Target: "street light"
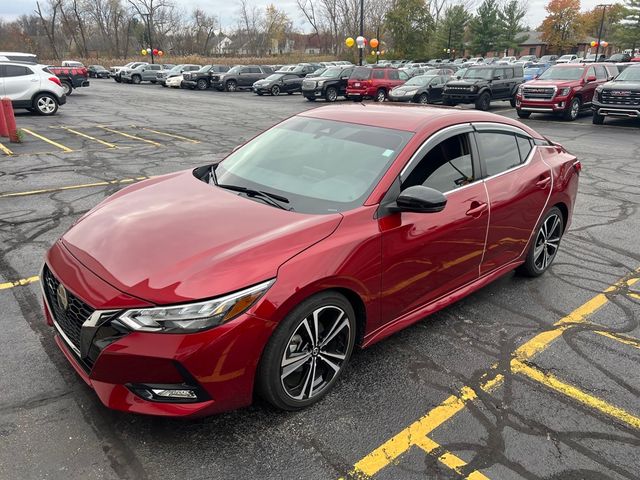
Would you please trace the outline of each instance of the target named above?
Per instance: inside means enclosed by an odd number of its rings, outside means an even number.
[[[150,12],[145,14],[141,13],[140,15],[144,18],[147,24],[147,27],[148,39],[150,47],[151,63],[154,64],[154,60],[153,45],[151,35],[151,16]]]
[[[603,8],[602,15],[599,30],[595,56],[594,63],[598,63],[598,57],[601,40],[602,33],[604,22],[606,9],[612,5],[608,4],[600,4],[595,7],[598,8]]]
[[[364,0],[360,0],[360,29],[359,36],[362,37],[364,36]],[[363,62],[363,54],[364,48],[359,48],[359,65],[362,66]]]

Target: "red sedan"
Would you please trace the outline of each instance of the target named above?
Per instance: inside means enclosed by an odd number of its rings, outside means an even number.
[[[171,416],[206,415],[248,405],[256,392],[278,408],[294,410],[314,403],[330,391],[345,368],[355,345],[366,347],[452,303],[516,268],[527,275],[538,276],[550,268],[572,216],[581,165],[576,158],[520,122],[484,112],[429,107],[352,105],[326,107],[304,112],[279,124],[239,148],[220,163],[158,177],[125,188],[80,218],[48,252],[42,274],[46,319],[55,329],[57,343],[77,372],[108,407],[131,412]]]

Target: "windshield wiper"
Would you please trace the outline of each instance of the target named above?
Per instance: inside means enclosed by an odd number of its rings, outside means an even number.
[[[218,187],[243,193],[250,197],[255,197],[259,198],[267,203],[280,209],[292,211],[292,207],[288,208],[282,205],[278,202],[289,203],[289,199],[280,195],[264,191],[256,190],[241,186],[226,184],[218,184],[216,178],[216,184]]]

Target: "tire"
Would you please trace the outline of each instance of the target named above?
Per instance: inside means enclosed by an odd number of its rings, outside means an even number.
[[[52,95],[48,93],[43,93],[35,96],[33,103],[33,107],[38,114],[44,116],[49,116],[53,115],[57,112],[58,108],[58,102],[56,98]]]
[[[169,87],[165,84],[167,83],[162,83],[162,85],[161,83],[162,87],[167,88]]]
[[[122,81],[120,77],[116,76],[115,78],[114,76],[114,80],[118,83],[121,83]]]
[[[605,116],[603,115],[598,114],[595,110],[593,113],[592,123],[596,125],[602,125],[604,124]]]
[[[255,93],[259,96],[263,96],[263,92],[257,92]]]
[[[524,264],[518,267],[518,272],[526,276],[535,277],[542,275],[549,267],[555,258],[560,245],[561,238],[564,232],[564,224],[562,212],[556,207],[552,207],[546,214],[536,228]]]
[[[485,91],[476,99],[475,103],[475,107],[477,110],[486,111],[490,108],[491,96],[489,92]]]
[[[381,88],[376,92],[376,95],[374,99],[375,102],[381,103],[385,101],[387,96],[387,91]]]
[[[519,110],[516,110],[517,114],[519,118],[527,119],[528,118],[531,116],[531,112],[527,112]]]
[[[328,102],[332,103],[336,101],[338,97],[338,93],[336,89],[333,87],[328,87],[325,93],[325,100]]]
[[[313,102],[315,102],[316,98],[312,97],[305,97],[308,101]]]
[[[151,84],[155,84],[158,82],[155,80],[151,80],[150,82]]]
[[[581,108],[581,103],[579,98],[574,97],[568,107],[563,112],[562,116],[564,120],[569,121],[573,121],[577,119]]]
[[[513,108],[517,107],[516,106],[516,95],[514,94],[510,99],[510,106]]]
[[[237,90],[237,82],[233,80],[232,80],[225,82],[225,91],[230,92],[236,92]]]
[[[313,296],[302,302],[285,317],[275,331],[264,350],[257,372],[257,389],[261,396],[275,407],[285,410],[298,410],[317,402],[329,392],[344,370],[348,362],[354,346],[356,333],[355,312],[347,299],[337,292],[327,291]],[[298,361],[290,362],[294,357],[299,357]],[[308,321],[311,316],[318,321]],[[312,382],[308,381],[313,375]],[[328,343],[322,344],[328,339]]]
[[[62,86],[64,90],[64,92],[66,96],[70,96],[73,92],[73,89],[72,84],[66,81],[62,81]]]
[[[274,96],[278,96],[280,93],[280,88],[278,85],[274,85],[271,89],[271,95]]]
[[[417,103],[422,104],[428,104],[429,102],[429,98],[427,93],[423,93],[418,97],[417,102]]]
[[[209,82],[205,79],[198,79],[196,84],[196,88],[199,90],[205,90],[209,88]]]
[[[133,75],[131,81],[132,83],[137,85],[141,83],[142,80],[140,75]]]

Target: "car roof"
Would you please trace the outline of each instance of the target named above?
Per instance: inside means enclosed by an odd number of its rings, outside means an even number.
[[[491,122],[515,126],[525,131],[535,138],[542,138],[537,132],[515,120],[495,114],[474,110],[464,110],[456,108],[432,106],[428,107],[420,105],[387,105],[355,104],[353,105],[325,106],[302,112],[298,116],[351,123],[412,132],[422,132],[431,130],[432,133],[448,126],[472,122]]]

